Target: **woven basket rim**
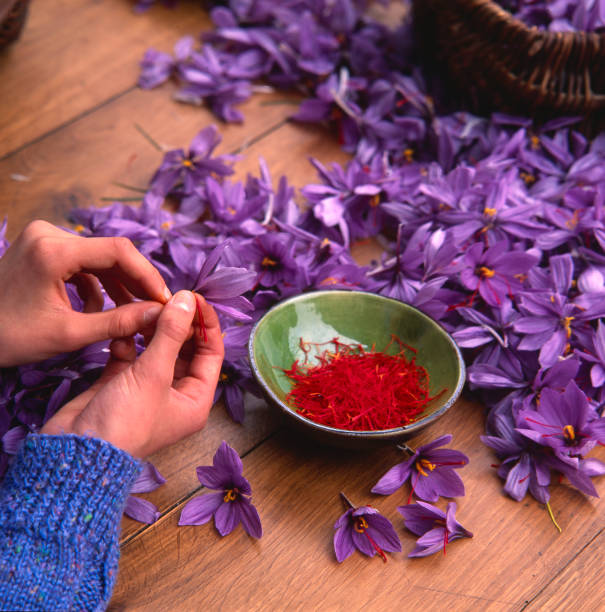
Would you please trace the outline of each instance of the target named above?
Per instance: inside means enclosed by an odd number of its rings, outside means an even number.
[[[499,23],[503,28],[509,30],[506,36],[510,36],[510,31],[515,30],[519,34],[523,33],[541,41],[546,44],[551,43],[555,44],[566,38],[570,39],[585,38],[597,45],[601,43],[605,44],[605,33],[589,32],[580,30],[561,32],[540,29],[536,26],[531,26],[516,17],[493,0],[450,0],[451,3],[458,6],[466,12],[484,13],[483,18],[487,18]],[[426,0],[418,0],[422,2]]]

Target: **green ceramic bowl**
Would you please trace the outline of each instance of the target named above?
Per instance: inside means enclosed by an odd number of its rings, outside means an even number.
[[[461,392],[465,379],[465,368],[460,351],[451,337],[438,323],[417,309],[400,301],[364,292],[335,290],[306,293],[281,302],[268,311],[255,325],[249,339],[249,354],[253,373],[268,399],[283,412],[288,421],[322,442],[353,448],[370,447],[389,442],[403,441],[435,421],[453,405]],[[375,344],[377,350],[383,350],[393,334],[417,350],[416,362],[428,370],[431,396],[439,394],[427,407],[417,421],[404,427],[375,431],[349,431],[318,424],[298,414],[285,400],[291,388],[291,380],[281,371],[291,367],[295,359],[304,360],[304,354],[300,346],[300,339],[318,343],[327,342],[336,337],[347,343],[360,343],[368,348]]]

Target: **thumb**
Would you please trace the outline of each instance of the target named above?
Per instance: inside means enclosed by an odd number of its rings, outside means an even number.
[[[162,310],[163,306],[156,302],[144,301],[126,304],[103,312],[89,313],[72,312],[68,328],[69,338],[68,343],[73,350],[98,341],[132,336],[147,326],[155,322]]]
[[[171,380],[178,355],[189,335],[195,312],[195,296],[189,291],[178,291],[165,305],[156,325],[156,331],[147,348],[139,358],[137,365],[141,368],[150,368],[165,376],[169,371]]]

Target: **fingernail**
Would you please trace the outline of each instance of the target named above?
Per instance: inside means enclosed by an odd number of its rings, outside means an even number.
[[[170,300],[172,296],[172,294],[168,287],[165,287],[164,292],[164,296],[166,299],[166,301]]]
[[[143,315],[143,321],[145,325],[147,325],[155,321],[159,316],[161,312],[163,307],[159,305],[153,305],[146,310]]]
[[[192,293],[188,291],[180,291],[172,297],[171,302],[176,306],[187,312],[192,312],[195,306],[194,298]]]

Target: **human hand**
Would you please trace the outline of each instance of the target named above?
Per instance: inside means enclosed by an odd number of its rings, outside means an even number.
[[[137,358],[132,338],[115,340],[111,346],[111,357],[101,379],[85,392],[61,408],[41,429],[42,434],[74,433],[102,438],[136,457],[143,457],[200,429],[204,426],[213,401],[224,353],[220,325],[215,311],[201,297],[187,291],[179,291],[165,306],[157,322],[155,332],[146,350]],[[197,332],[186,342],[196,311],[197,298],[206,331],[206,341]]]
[[[39,220],[30,223],[7,250],[0,261],[0,368],[44,359],[60,353],[75,350],[99,340],[130,336],[155,320],[171,295],[158,271],[126,238],[84,238],[59,229],[48,223]],[[84,312],[73,311],[65,286],[66,281],[72,281],[84,303]],[[116,308],[101,312],[104,301],[99,281],[116,304]],[[133,302],[134,298],[148,301]]]

